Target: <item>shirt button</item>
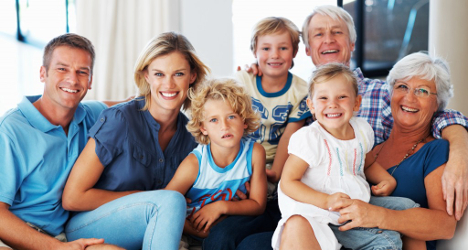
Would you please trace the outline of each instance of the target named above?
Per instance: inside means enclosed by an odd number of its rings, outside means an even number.
[[[105,121],[105,118],[101,118],[100,121],[103,122]]]
[[[158,185],[161,185],[162,184],[162,180],[157,180]]]
[[[163,163],[161,162],[165,161],[161,158],[159,160],[159,162]]]
[[[379,231],[376,233],[380,234],[384,231]]]

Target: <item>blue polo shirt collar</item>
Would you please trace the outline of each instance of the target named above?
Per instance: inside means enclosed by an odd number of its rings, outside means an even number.
[[[35,96],[27,96],[23,97],[22,101],[18,105],[19,109],[33,127],[43,132],[48,132],[55,129],[61,128],[61,126],[52,124],[34,107],[33,103],[39,99],[43,95],[37,95]],[[86,111],[81,103],[80,103],[75,113],[72,123],[78,124],[82,122],[86,115]]]

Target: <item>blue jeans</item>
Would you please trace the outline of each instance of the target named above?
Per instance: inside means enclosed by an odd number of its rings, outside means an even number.
[[[177,250],[180,241],[186,214],[186,205],[185,198],[179,193],[175,191],[161,190],[140,192],[125,196],[105,204],[94,210],[78,213],[70,219],[66,226],[65,231],[68,241],[72,241],[81,238],[104,238],[106,243],[113,244],[128,249],[162,249],[167,250],[172,249]]]
[[[263,214],[258,216],[230,216],[219,223],[212,228],[208,237],[202,241],[203,250],[234,250],[247,236],[264,232],[269,232],[273,233],[281,216],[278,205],[278,199],[267,201],[266,209]],[[271,246],[270,242],[268,242],[268,246]],[[246,249],[255,249],[250,247]]]
[[[339,243],[343,245],[344,248],[351,249],[374,250],[402,250],[402,242],[400,233],[395,231],[376,228],[364,228],[360,227],[345,231],[339,231],[338,226],[330,224],[330,227],[333,231]],[[394,210],[404,210],[420,206],[411,199],[399,197],[376,197],[372,196],[369,203],[378,206]]]
[[[338,231],[338,226],[330,225],[338,240],[343,246],[343,248],[356,249],[401,249],[401,241],[400,234],[394,231],[371,228],[355,228],[344,232]],[[247,237],[238,245],[237,250],[272,250],[271,241],[274,231],[272,231],[254,234]],[[419,205],[411,200],[406,198],[394,197],[376,197],[372,196],[369,203],[374,205],[396,210],[402,210],[415,207],[419,207]]]

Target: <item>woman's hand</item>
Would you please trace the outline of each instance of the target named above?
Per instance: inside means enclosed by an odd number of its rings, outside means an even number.
[[[379,207],[370,204],[356,199],[352,200],[352,204],[341,209],[339,211],[341,215],[339,219],[338,218],[338,223],[350,222],[338,228],[342,231],[345,231],[357,227],[365,227],[370,228],[375,227],[379,227],[382,221],[385,217],[385,208]],[[340,200],[337,205],[340,206]]]

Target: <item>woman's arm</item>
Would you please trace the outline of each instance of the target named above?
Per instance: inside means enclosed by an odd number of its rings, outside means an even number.
[[[339,228],[344,231],[356,227],[380,227],[378,228],[397,231],[408,237],[425,241],[441,239],[449,239],[453,237],[456,225],[456,221],[454,217],[447,214],[445,210],[445,202],[443,198],[441,182],[441,177],[445,164],[425,176],[425,185],[429,209],[421,208],[415,208],[397,211],[384,208],[368,204],[358,200],[354,200],[352,205],[340,210],[341,216],[338,222],[342,223],[351,220],[351,222]]]
[[[301,180],[302,177],[309,166],[309,164],[300,158],[293,154],[290,154],[286,162],[281,179],[280,186],[282,191],[291,198],[298,201],[314,205],[323,209],[327,210],[334,204],[339,200],[349,200],[349,196],[343,193],[337,193],[330,195],[315,190],[303,183]],[[346,204],[344,201],[342,204]]]
[[[213,224],[222,215],[258,215],[262,213],[266,206],[266,200],[267,190],[265,168],[265,150],[260,144],[254,143],[252,155],[252,173],[250,183],[250,193],[248,199],[237,201],[217,201],[206,205],[196,212],[191,219],[194,227],[200,230],[208,231]]]
[[[66,184],[62,197],[62,204],[64,209],[71,211],[87,211],[95,209],[106,203],[129,194],[131,194],[140,191],[133,191],[117,192],[93,188],[99,179],[104,169],[104,168],[95,152],[95,148],[96,144],[94,139],[90,138],[88,142],[74,165]]]
[[[278,145],[272,166],[271,171],[267,170],[267,172],[271,172],[268,175],[268,180],[273,183],[277,183],[281,176],[285,163],[288,158],[288,146],[291,135],[304,126],[305,119],[297,122],[291,122],[287,124],[285,129],[279,141]]]

